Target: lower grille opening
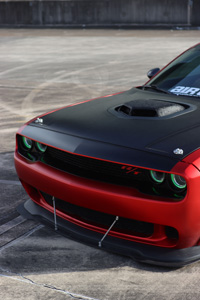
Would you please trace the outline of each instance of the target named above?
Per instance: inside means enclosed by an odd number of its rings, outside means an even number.
[[[75,205],[62,200],[55,197],[56,205],[56,209],[66,214],[67,215],[91,225],[106,229],[107,230],[113,222],[116,216],[109,214],[104,213],[90,209]],[[113,231],[140,237],[149,237],[153,234],[154,230],[154,224],[152,223],[144,222],[120,217],[118,222],[115,225],[112,230]],[[53,207],[52,196],[49,195],[41,191],[42,196],[49,205]]]

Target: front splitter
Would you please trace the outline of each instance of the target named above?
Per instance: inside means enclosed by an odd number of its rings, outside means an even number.
[[[181,267],[187,264],[192,263],[200,259],[200,246],[195,246],[190,248],[178,249],[163,248],[129,241],[113,237],[108,235],[101,244],[101,249],[115,253],[121,254],[132,258],[137,261],[150,264],[171,267]],[[57,216],[57,226],[59,233],[63,234],[69,238],[79,241],[98,248],[99,242],[102,239],[103,235],[99,233],[86,229],[72,223],[61,218]],[[33,219],[38,220],[42,223],[54,228],[54,215],[50,212],[35,203],[29,199],[25,203],[20,205],[17,210],[22,215],[28,219]]]

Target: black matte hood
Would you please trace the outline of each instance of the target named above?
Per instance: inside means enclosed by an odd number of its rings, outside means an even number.
[[[121,93],[117,95],[105,97],[64,108],[46,115],[43,117],[43,125],[32,122],[28,127],[32,127],[30,130],[26,129],[26,134],[33,138],[37,138],[33,133],[33,127],[43,130],[43,137],[39,141],[53,144],[48,139],[53,133],[55,138],[56,134],[62,135],[62,147],[57,144],[57,147],[62,148],[64,143],[69,143],[69,136],[72,139],[80,139],[85,142],[77,142],[75,147],[71,150],[69,146],[64,147],[74,152],[86,155],[88,154],[80,149],[82,144],[86,145],[86,141],[91,144],[97,143],[101,150],[102,142],[109,153],[114,151],[115,147],[119,149],[123,148],[138,154],[136,156],[141,161],[146,161],[145,155],[152,154],[155,160],[160,156],[165,157],[172,161],[170,168],[177,162],[195,150],[199,148],[200,126],[200,110],[198,100],[188,97],[182,97],[174,95],[167,95],[155,92],[145,91],[134,88],[126,92]],[[117,160],[114,154],[112,159],[112,152],[108,155],[102,155],[104,159]],[[183,149],[183,155],[177,155],[173,153],[176,148]],[[160,115],[156,113],[160,107],[167,107],[165,112]],[[88,155],[97,156],[96,150],[89,149]],[[128,113],[125,109],[129,106]],[[124,157],[123,163],[127,162]],[[125,108],[120,108],[125,105]],[[151,111],[153,107],[153,112],[148,112]]]

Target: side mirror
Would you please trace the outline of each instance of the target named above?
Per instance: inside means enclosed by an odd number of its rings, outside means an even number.
[[[147,73],[148,78],[150,78],[150,79],[160,71],[160,68],[156,68],[149,70]]]

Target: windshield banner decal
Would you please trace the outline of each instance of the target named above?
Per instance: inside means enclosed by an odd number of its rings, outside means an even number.
[[[173,88],[170,91],[170,92],[175,94],[177,95],[181,95],[196,96],[200,96],[200,88],[191,87],[183,86],[177,86]]]

